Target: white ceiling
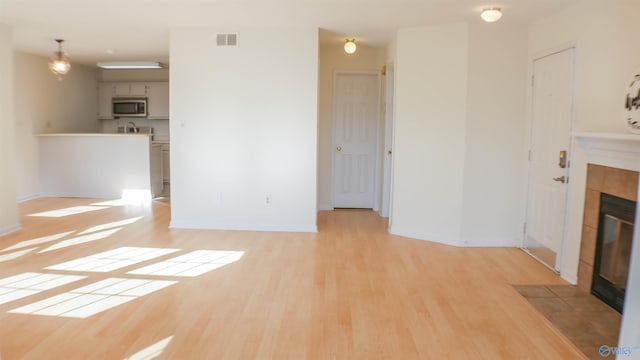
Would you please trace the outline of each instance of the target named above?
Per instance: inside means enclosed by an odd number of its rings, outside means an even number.
[[[213,27],[219,30],[232,32],[239,28],[271,26],[302,27],[314,26],[322,29],[320,36],[321,43],[341,43],[346,36],[356,38],[359,43],[372,46],[382,46],[388,43],[397,28],[460,21],[481,21],[478,16],[481,9],[488,6],[500,6],[504,13],[503,22],[527,24],[560,8],[577,3],[581,0],[500,0],[496,2],[477,0],[225,0],[110,0],[106,1],[86,0],[0,0],[0,22],[13,26],[15,49],[48,57],[57,48],[53,38],[62,38],[73,62],[93,65],[99,61],[122,60],[143,60],[169,62],[169,35],[171,27]]]

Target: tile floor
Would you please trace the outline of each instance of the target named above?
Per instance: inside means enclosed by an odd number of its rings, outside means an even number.
[[[602,345],[616,347],[622,317],[619,313],[591,294],[580,290],[576,286],[566,285],[552,285],[548,286],[540,285],[520,285],[513,287],[525,298],[584,353],[589,359],[602,359],[598,351]]]

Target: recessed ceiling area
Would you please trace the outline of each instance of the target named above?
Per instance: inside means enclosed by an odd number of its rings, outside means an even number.
[[[345,37],[356,38],[359,44],[370,46],[385,46],[393,37],[398,28],[462,21],[481,21],[479,14],[482,9],[491,6],[500,7],[504,11],[503,23],[527,24],[560,8],[579,2],[577,0],[502,0],[497,3],[475,0],[377,0],[373,1],[355,0],[245,0],[234,2],[215,0],[142,0],[136,1],[114,0],[99,3],[83,0],[0,0],[0,22],[13,27],[15,49],[20,51],[49,57],[56,48],[54,38],[65,39],[65,50],[69,52],[72,62],[90,65],[100,61],[128,61],[133,60],[169,62],[169,47],[170,29],[174,27],[208,27],[218,30],[235,32],[242,28],[272,26],[296,28],[313,26],[320,28],[320,43],[342,45]]]

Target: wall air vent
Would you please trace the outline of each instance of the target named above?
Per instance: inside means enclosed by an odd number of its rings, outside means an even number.
[[[236,33],[229,33],[227,34],[217,34],[216,40],[217,44],[217,46],[237,46],[237,40],[238,34]]]

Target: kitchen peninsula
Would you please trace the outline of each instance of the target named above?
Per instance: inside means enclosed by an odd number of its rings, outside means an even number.
[[[133,191],[150,196],[159,194],[162,190],[162,158],[161,145],[151,143],[149,134],[101,134],[38,134],[40,161],[39,167],[42,195],[56,197],[120,198],[124,191]]]

